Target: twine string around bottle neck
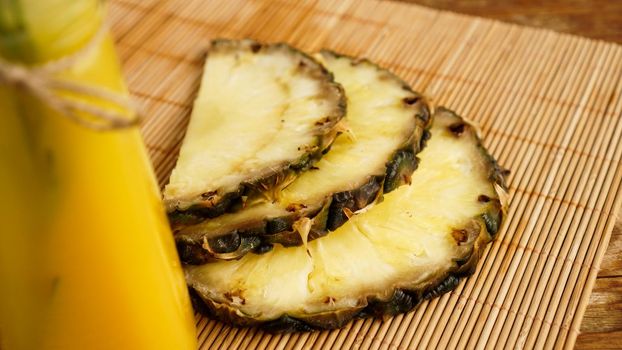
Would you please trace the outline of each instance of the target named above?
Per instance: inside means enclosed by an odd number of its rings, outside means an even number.
[[[126,95],[98,86],[58,78],[58,73],[71,68],[98,48],[108,33],[108,26],[103,22],[98,30],[88,43],[75,53],[41,65],[30,67],[0,59],[0,85],[5,85],[30,94],[63,116],[80,125],[98,131],[122,129],[138,125],[140,118],[139,108]],[[102,102],[115,108],[107,108],[93,101]],[[61,95],[61,92],[70,93],[74,98]]]

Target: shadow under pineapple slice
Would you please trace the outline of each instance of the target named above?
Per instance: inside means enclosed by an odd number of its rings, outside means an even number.
[[[270,331],[303,331],[341,327],[355,317],[376,317],[396,315],[411,310],[423,300],[437,296],[454,288],[462,277],[472,274],[487,243],[497,234],[507,207],[507,196],[503,171],[483,147],[473,127],[449,110],[440,107],[435,113],[431,140],[420,155],[421,163],[409,186],[402,186],[385,196],[383,201],[355,216],[331,234],[311,242],[305,247],[277,247],[263,255],[249,254],[238,260],[185,266],[186,279],[199,309],[211,316],[228,323],[243,326],[260,325]]]
[[[266,195],[249,199],[244,209],[207,220],[199,224],[177,230],[176,239],[182,261],[193,264],[199,264],[217,260],[236,259],[251,251],[260,252],[268,251],[276,243],[286,246],[300,245],[324,235],[338,228],[354,213],[364,208],[381,196],[410,181],[411,174],[417,167],[417,155],[427,138],[426,129],[430,123],[429,110],[423,98],[397,77],[367,60],[354,59],[323,50],[317,57],[344,88],[348,101],[347,124],[350,129],[333,143],[330,150],[310,170],[301,174],[286,187],[278,191],[271,191]]]
[[[200,90],[194,104],[191,117],[176,166],[164,191],[164,200],[172,225],[176,227],[199,222],[205,218],[220,215],[237,205],[248,195],[285,185],[299,173],[307,169],[320,158],[344,127],[341,122],[345,114],[346,102],[342,87],[334,82],[332,74],[313,58],[285,44],[266,45],[250,40],[214,40],[211,45],[205,64]]]

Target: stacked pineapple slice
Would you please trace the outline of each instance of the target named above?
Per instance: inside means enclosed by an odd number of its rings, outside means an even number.
[[[262,45],[251,40],[236,41],[220,40],[212,43],[199,92],[176,166],[164,191],[164,201],[175,226],[198,222],[204,219],[220,215],[243,202],[247,196],[287,184],[296,174],[309,168],[328,149],[343,126],[341,120],[345,113],[346,103],[341,85],[334,82],[333,75],[311,57],[286,45]]]
[[[394,75],[370,62],[324,51],[311,58],[285,45],[264,45],[248,40],[215,42],[206,63],[204,77],[178,163],[164,192],[189,287],[199,310],[226,322],[244,326],[259,325],[271,331],[302,331],[340,327],[355,317],[393,315],[411,310],[422,300],[453,289],[461,277],[472,273],[485,245],[497,234],[506,206],[503,172],[481,144],[474,127],[448,109],[438,108],[432,118],[424,99]],[[344,93],[347,100],[346,124],[341,119],[345,110]]]

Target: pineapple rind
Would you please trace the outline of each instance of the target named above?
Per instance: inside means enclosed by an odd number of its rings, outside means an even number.
[[[429,134],[427,130],[431,123],[430,113],[424,98],[395,75],[367,60],[357,59],[323,50],[317,58],[329,68],[333,67],[337,79],[348,77],[349,82],[344,84],[349,101],[349,111],[358,115],[349,117],[349,124],[356,124],[354,135],[344,135],[333,145],[330,153],[316,164],[321,170],[310,170],[285,188],[279,201],[260,201],[256,206],[250,205],[245,209],[194,225],[176,230],[176,239],[182,261],[191,264],[201,264],[226,259],[237,259],[249,252],[267,252],[276,244],[287,246],[296,246],[323,236],[343,225],[353,213],[365,208],[383,195],[408,182],[418,163],[416,155],[424,146]],[[356,139],[357,130],[370,135],[354,149],[347,136]],[[360,168],[351,175],[346,167],[359,167],[351,163],[351,159],[371,159],[360,164]],[[294,228],[303,226],[305,219],[311,223],[309,233],[302,234]],[[396,124],[394,129],[387,131],[379,130],[389,120]],[[378,84],[374,89],[368,89],[367,85]],[[327,186],[317,186],[318,179]],[[392,119],[388,117],[389,113],[395,113]],[[332,166],[339,163],[346,166]],[[387,132],[392,136],[387,139]]]
[[[419,239],[407,233],[391,232],[391,225],[399,225],[400,220],[408,220],[403,214],[411,210],[408,203],[396,202],[390,194],[381,205],[383,209],[372,208],[329,236],[316,241],[307,250],[299,248],[281,248],[262,256],[248,255],[238,262],[231,261],[201,266],[186,266],[186,277],[197,307],[207,315],[238,326],[260,326],[271,332],[287,332],[339,328],[356,317],[383,317],[410,311],[423,301],[453,290],[462,278],[472,274],[487,243],[493,239],[507,209],[504,171],[482,145],[473,127],[449,110],[439,107],[435,113],[432,143],[441,138],[446,142],[456,142],[471,149],[469,159],[453,161],[469,178],[461,179],[453,177],[443,179],[443,169],[422,170],[426,165],[426,156],[423,152],[421,170],[412,178],[419,184],[401,188],[399,192],[410,191],[414,197],[429,186],[433,192],[440,186],[450,186],[452,181],[463,181],[466,187],[473,184],[485,193],[480,195],[466,189],[460,190],[473,194],[475,203],[470,204],[441,193],[428,208],[420,205],[416,208],[422,212],[415,222],[426,241],[420,248],[425,251],[428,245],[440,244],[446,256],[429,256],[413,251],[433,263],[421,271],[413,264],[414,276],[404,270],[380,288],[374,281],[385,277],[379,274],[393,274],[401,266],[399,260],[391,261],[391,256],[403,260],[405,255],[399,252],[400,244]],[[383,254],[383,241],[376,241],[371,245],[364,239],[357,238],[356,229],[361,234],[389,238],[387,256],[379,260],[373,255]],[[329,260],[331,264],[324,272],[317,261],[322,259],[322,244],[342,253]],[[350,280],[331,280],[331,276],[346,276],[349,266],[363,265],[364,276],[355,276]],[[246,276],[233,297],[220,295],[221,288],[235,282],[241,275]],[[324,304],[311,297],[314,288],[321,293],[329,293]],[[205,284],[204,278],[216,278],[226,272],[227,279],[215,284]],[[326,285],[309,285],[314,273],[321,273],[319,281]],[[384,261],[385,266],[368,266],[366,261]],[[458,214],[443,214],[445,204]],[[452,217],[452,224],[445,222],[445,217]],[[250,297],[254,293],[263,293],[262,297]],[[384,218],[386,212],[392,212],[391,217]],[[304,283],[294,280],[305,277]],[[468,210],[462,209],[464,205],[472,207]],[[422,180],[416,176],[429,176]],[[268,271],[275,268],[279,271]]]
[[[241,204],[245,197],[284,185],[314,164],[330,146],[343,127],[341,119],[345,116],[346,102],[342,86],[335,82],[332,75],[317,60],[285,44],[262,44],[252,40],[230,40],[220,39],[212,42],[208,55],[201,90],[195,104],[189,130],[181,150],[178,162],[164,191],[164,200],[172,225],[178,227],[199,222],[205,218],[218,216]],[[246,76],[254,74],[259,81],[240,82],[234,73],[230,74],[222,70],[230,70]],[[255,96],[260,88],[279,95],[278,99],[262,99]],[[244,92],[232,97],[229,92],[242,86]],[[261,151],[252,148],[255,141],[265,143]],[[222,147],[234,151],[237,156],[232,158]],[[252,119],[253,131],[243,125]],[[218,89],[210,84],[211,80],[219,82]],[[245,119],[237,123],[233,116]],[[259,84],[271,80],[273,84]]]

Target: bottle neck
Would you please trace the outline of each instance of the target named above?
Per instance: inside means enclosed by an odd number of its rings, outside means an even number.
[[[99,0],[0,0],[0,52],[0,56],[7,60],[30,65],[40,64],[72,54],[88,43],[101,26],[104,12],[104,4]]]

